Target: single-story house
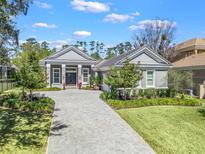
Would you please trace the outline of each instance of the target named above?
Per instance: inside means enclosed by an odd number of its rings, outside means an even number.
[[[78,48],[74,46],[70,46],[65,48],[42,60],[41,63],[44,66],[48,76],[47,81],[49,86],[55,86],[62,87],[64,84],[68,87],[72,86],[77,86],[79,81],[82,81],[83,86],[89,85],[91,76],[96,74],[100,75],[102,83],[102,90],[108,90],[108,88],[103,81],[106,76],[107,71],[112,67],[121,67],[124,61],[128,59],[133,63],[138,64],[143,70],[143,78],[139,84],[139,88],[168,88],[167,74],[168,70],[171,66],[171,63],[162,57],[156,52],[152,50],[145,46],[138,49],[134,49],[123,54],[115,57],[111,59],[98,62],[94,59]]]

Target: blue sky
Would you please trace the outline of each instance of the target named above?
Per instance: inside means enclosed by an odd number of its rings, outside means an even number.
[[[170,20],[176,23],[177,29],[175,41],[177,43],[195,37],[205,37],[205,15],[204,11],[205,1],[203,0],[162,0],[103,0],[99,1],[95,0],[34,0],[34,3],[30,7],[27,16],[19,16],[17,19],[18,27],[21,29],[20,40],[23,41],[30,37],[35,37],[39,41],[45,40],[51,43],[52,46],[59,46],[66,43],[71,43],[77,40],[89,41],[94,40],[104,42],[109,46],[125,41],[133,41],[132,39],[134,31],[130,28],[139,29],[143,26],[143,23],[149,22],[157,18]]]

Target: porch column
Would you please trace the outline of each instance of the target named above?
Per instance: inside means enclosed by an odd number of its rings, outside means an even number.
[[[47,79],[48,87],[52,86],[51,85],[51,75],[50,77],[51,73],[50,71],[51,67],[51,64],[46,64],[46,69]]]
[[[82,83],[83,78],[82,80],[82,65],[78,65],[78,79],[77,84],[79,81],[80,79]]]
[[[64,85],[66,81],[65,80],[66,76],[65,78],[66,74],[66,65],[64,64],[62,64],[62,87]]]

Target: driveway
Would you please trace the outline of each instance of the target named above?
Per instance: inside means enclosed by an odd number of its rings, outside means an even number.
[[[73,89],[69,89],[64,91],[50,92],[45,92],[45,94],[55,100],[56,102],[52,126],[51,131],[49,138],[47,153],[50,154],[119,154],[123,153],[130,154],[139,153],[146,154],[150,154],[154,153],[151,147],[123,120],[121,119],[119,115],[100,99],[99,98],[100,91],[88,91]]]

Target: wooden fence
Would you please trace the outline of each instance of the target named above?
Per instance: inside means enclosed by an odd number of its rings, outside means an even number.
[[[15,80],[7,79],[0,79],[0,93],[7,90],[12,89],[16,84]]]

